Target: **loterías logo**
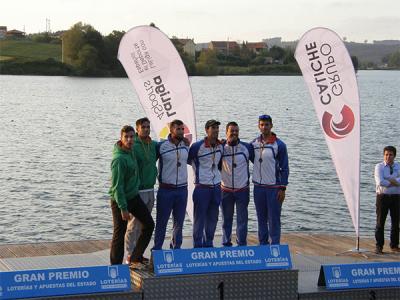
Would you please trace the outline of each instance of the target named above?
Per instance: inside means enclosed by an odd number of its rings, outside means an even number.
[[[340,123],[335,123],[332,119],[333,117],[331,113],[325,111],[322,117],[322,125],[323,129],[328,136],[334,139],[341,139],[345,137],[353,130],[355,122],[355,117],[353,112],[349,106],[344,105],[341,112],[342,119]]]

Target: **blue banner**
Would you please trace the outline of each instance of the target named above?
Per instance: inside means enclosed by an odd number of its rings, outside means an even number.
[[[324,275],[326,287],[329,289],[349,289],[360,288],[383,287],[400,287],[400,262],[383,262],[381,263],[349,264],[333,265],[323,265],[322,267]]]
[[[288,245],[273,245],[269,246],[250,246],[234,247],[212,248],[178,249],[180,250],[153,250],[154,262],[154,270],[156,275],[160,276],[169,275],[224,272],[275,269],[291,269],[292,265]]]
[[[8,272],[0,272],[0,299],[11,299],[50,296],[95,293],[130,290],[130,273],[128,265],[114,265],[112,266],[85,267],[75,268],[51,269]]]

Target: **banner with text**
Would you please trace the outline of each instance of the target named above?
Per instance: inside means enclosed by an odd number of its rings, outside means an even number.
[[[80,294],[99,293],[130,290],[130,273],[128,265],[115,265],[111,266],[84,267],[76,268],[50,269],[7,272],[0,272],[0,299],[11,299],[65,295]]]
[[[318,284],[321,286],[325,286],[329,289],[346,289],[380,287],[400,287],[400,262],[384,262],[380,263],[353,264],[333,265],[322,265]]]
[[[185,124],[184,135],[190,142],[196,141],[196,126],[193,99],[188,76],[184,65],[177,50],[168,37],[157,28],[150,26],[139,26],[131,29],[125,34],[121,40],[119,47],[118,58],[122,64],[138,95],[141,104],[145,112],[151,123],[151,127],[159,139],[166,139],[169,133],[169,129],[168,124],[175,119],[180,119]],[[193,219],[192,214],[192,201],[188,201],[187,210],[190,218]],[[193,182],[193,177],[192,172],[188,170],[189,178],[189,182]],[[189,184],[189,196],[193,188],[193,184]]]
[[[267,269],[292,269],[291,259],[288,245],[273,245],[269,246],[248,246],[234,247],[212,248],[202,248],[169,250],[153,250],[154,262],[154,268],[155,274],[159,276],[170,275],[177,275],[201,273],[229,272],[236,271],[266,270]]]
[[[326,28],[314,28],[303,35],[296,47],[295,57],[299,65],[312,98],[313,104],[335,166],[357,236],[359,236],[359,195],[360,173],[360,108],[358,87],[355,72],[352,61],[344,44],[336,33]]]

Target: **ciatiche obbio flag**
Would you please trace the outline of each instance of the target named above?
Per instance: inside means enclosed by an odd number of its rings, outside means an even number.
[[[185,136],[191,142],[196,140],[195,116],[193,100],[188,75],[178,52],[175,47],[167,36],[157,28],[150,26],[139,26],[131,29],[122,37],[119,47],[118,57],[135,89],[146,115],[150,120],[152,129],[157,135],[159,139],[166,139],[169,133],[168,123],[175,119],[179,119],[183,121],[185,125]],[[192,217],[191,205],[188,205],[188,213],[191,219]],[[192,181],[189,175],[189,182],[194,182]],[[192,174],[191,170],[188,174]],[[192,202],[188,200],[188,204]]]
[[[358,87],[354,68],[348,52],[340,37],[334,32],[325,28],[315,28],[305,33],[297,44],[295,56],[303,75],[305,81],[311,95],[312,101],[334,164],[347,204],[357,236],[359,236],[359,206],[360,162],[360,107]]]

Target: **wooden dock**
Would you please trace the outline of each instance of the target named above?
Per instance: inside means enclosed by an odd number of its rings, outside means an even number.
[[[70,254],[79,254],[90,253],[99,251],[109,249],[110,245],[110,240],[84,240],[80,241],[68,241],[58,242],[19,244],[10,244],[0,245],[0,259],[10,258],[63,255]],[[349,250],[355,248],[355,237],[322,233],[287,233],[282,236],[281,244],[288,244],[292,255],[336,256],[338,254]],[[375,240],[371,238],[361,238],[360,243],[360,248],[367,250],[366,258],[358,254],[351,253],[345,254],[361,261],[395,261],[400,259],[400,253],[390,253],[389,242],[386,241],[383,255],[377,255],[374,253],[375,245]],[[256,234],[250,234],[248,238],[249,245],[255,245],[258,243]],[[191,237],[185,237],[183,248],[189,248],[191,243]]]
[[[296,296],[289,299],[363,299],[372,295],[377,295],[377,299],[400,299],[400,288],[392,288],[362,289],[338,291],[329,291],[317,285],[320,267],[324,264],[341,264],[363,262],[371,262],[400,261],[400,253],[392,253],[386,241],[383,255],[374,254],[375,246],[375,240],[371,238],[360,238],[360,249],[366,251],[361,254],[353,252],[343,253],[355,248],[355,237],[322,233],[287,233],[282,236],[281,244],[288,244],[291,253],[293,268],[290,272],[296,272],[295,284],[297,288]],[[11,244],[0,245],[0,271],[30,270],[48,268],[58,268],[103,265],[107,265],[110,245],[110,240],[84,240],[80,241],[68,241],[41,243]],[[164,284],[170,289],[170,284],[168,280],[178,280],[181,285],[180,276],[176,278],[160,278],[152,283],[160,285],[156,288],[149,287],[140,289],[137,285],[132,285],[132,290],[120,293],[67,296],[68,299],[142,299],[148,296],[150,300],[153,292],[164,291],[160,286]],[[238,273],[221,273],[197,275],[193,277],[182,276],[188,280],[188,284],[172,290],[181,296],[189,289],[189,294],[194,292],[190,283],[195,278],[196,283],[193,287],[198,287],[200,278],[204,284],[214,282],[210,291],[214,291],[216,284],[213,280],[230,282]],[[260,275],[253,272],[244,272],[243,276],[257,276],[249,281],[253,284],[258,281],[261,287],[260,292],[263,296],[282,292],[275,288],[286,281],[279,277],[279,284],[274,281],[277,275],[273,272],[265,272]],[[258,245],[257,235],[253,233],[248,236],[248,245]],[[181,248],[191,248],[192,244],[191,237],[185,237]],[[216,236],[214,243],[218,247],[221,243],[221,236]],[[135,270],[131,270],[131,280],[135,281]],[[267,280],[259,280],[263,276],[273,276]],[[145,255],[149,257],[151,244]],[[278,299],[288,299],[280,295]],[[149,273],[150,280],[154,274]],[[164,248],[169,244],[165,241]],[[242,276],[239,280],[242,284]],[[219,297],[209,297],[215,299]]]

